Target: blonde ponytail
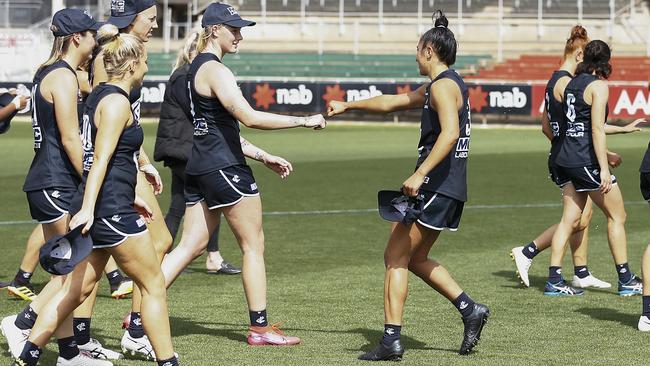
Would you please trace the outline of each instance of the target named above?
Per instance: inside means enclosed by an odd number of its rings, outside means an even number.
[[[145,51],[143,42],[138,37],[128,34],[120,33],[117,27],[111,24],[106,24],[99,29],[97,35],[98,43],[100,44],[103,56],[104,67],[109,80],[118,80],[124,78],[129,68],[129,62],[134,60],[139,62],[143,56]]]

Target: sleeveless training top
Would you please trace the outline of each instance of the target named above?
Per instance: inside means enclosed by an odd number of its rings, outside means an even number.
[[[65,188],[76,189],[80,178],[63,147],[55,115],[55,106],[46,100],[41,93],[40,84],[45,77],[51,72],[63,68],[70,70],[77,77],[74,71],[65,61],[61,60],[40,70],[33,79],[32,94],[33,98],[32,113],[32,124],[34,135],[34,147],[35,155],[26,178],[23,188],[24,192],[39,190],[47,188]]]
[[[555,99],[554,94],[554,89],[559,79],[566,76],[573,78],[572,74],[565,70],[555,70],[552,75],[546,86],[545,93],[545,107],[547,112],[547,116],[553,133],[553,138],[551,141],[551,148],[549,154],[549,164],[553,164],[555,160],[561,144],[561,136],[563,135],[560,130],[561,121],[563,121],[565,117],[563,109],[563,103]]]
[[[441,132],[441,128],[438,113],[430,108],[430,88],[433,83],[444,78],[453,80],[459,86],[463,100],[463,104],[458,113],[460,134],[457,142],[448,155],[435,167],[427,175],[421,189],[440,193],[463,202],[467,200],[466,166],[469,151],[471,123],[468,90],[460,75],[454,70],[449,69],[438,75],[427,87],[424,106],[421,118],[421,135],[418,147],[419,155],[416,166],[416,170],[428,156],[436,142]]]
[[[560,166],[572,168],[599,165],[594,149],[592,135],[591,110],[591,105],[587,104],[584,99],[584,92],[589,85],[599,79],[595,76],[590,74],[580,74],[572,79],[567,86],[564,93],[564,98],[563,109],[565,113],[565,118],[561,126],[564,134],[555,163]],[[606,111],[605,122],[608,114],[608,107],[606,107]]]
[[[193,144],[186,170],[186,174],[197,175],[204,174],[235,165],[246,165],[244,154],[241,149],[239,123],[226,109],[217,98],[210,98],[202,96],[195,89],[194,79],[197,72],[202,65],[211,61],[221,62],[216,55],[209,53],[201,53],[192,62],[187,78],[187,83],[190,99],[190,109],[194,125]]]
[[[135,195],[135,188],[137,180],[139,150],[145,137],[138,121],[134,118],[134,122],[130,125],[125,127],[118,141],[114,152],[109,162],[102,186],[96,202],[95,211],[95,218],[111,216],[117,214],[135,212],[133,206]],[[95,88],[87,98],[84,112],[82,133],[84,153],[84,173],[80,187],[79,195],[83,196],[87,178],[93,162],[94,145],[98,129],[95,124],[94,118],[97,107],[104,97],[114,94],[121,94],[128,99],[128,93],[116,86],[102,83]]]

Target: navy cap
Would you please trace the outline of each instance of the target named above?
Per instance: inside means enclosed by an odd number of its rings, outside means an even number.
[[[55,275],[64,275],[70,273],[78,263],[82,262],[92,251],[93,244],[89,235],[83,236],[81,232],[84,225],[81,225],[63,236],[58,235],[49,240],[41,247],[39,255],[39,260],[42,267],[49,273]]]
[[[414,197],[405,196],[402,192],[398,191],[383,190],[378,192],[378,203],[380,216],[387,221],[397,222],[401,222],[407,225],[411,224],[417,220],[421,213],[422,208],[423,198],[421,195]]]
[[[155,0],[111,0],[111,14],[107,22],[114,25],[119,29],[127,28],[131,24],[138,14],[156,4]]]
[[[204,28],[211,25],[221,24],[225,24],[233,27],[240,28],[248,26],[254,26],[257,22],[242,19],[241,17],[235,8],[228,4],[217,2],[209,5],[204,12],[201,24]]]
[[[54,36],[66,36],[74,33],[83,32],[89,30],[98,30],[102,24],[97,22],[88,14],[83,10],[72,8],[67,8],[57,11],[54,15],[52,21],[52,31]]]
[[[6,119],[0,120],[0,135],[8,131],[10,127],[10,123],[12,119],[18,112],[17,110],[10,114]],[[0,94],[0,109],[12,103],[15,96],[9,93]]]

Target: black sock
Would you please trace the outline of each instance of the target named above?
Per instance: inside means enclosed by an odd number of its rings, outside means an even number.
[[[105,274],[108,280],[111,287],[111,288],[115,288],[119,286],[120,284],[124,279],[124,277],[119,269],[115,270]]]
[[[14,282],[15,284],[24,285],[29,284],[31,278],[33,273],[23,271],[20,267],[17,273],[14,278]]]
[[[561,267],[557,266],[550,266],[549,269],[549,276],[548,281],[552,284],[556,284],[562,281],[563,281]]]
[[[144,336],[145,334],[144,329],[142,324],[141,313],[137,312],[131,312],[131,316],[129,325],[128,330],[130,336],[134,338],[140,338]]]
[[[36,366],[42,352],[41,348],[40,348],[31,342],[27,341],[24,346],[19,358],[22,363],[18,362],[16,363],[25,366]]]
[[[91,318],[73,318],[74,330],[74,337],[77,343],[81,345],[87,344],[90,340],[90,330]]]
[[[574,269],[574,274],[579,278],[585,278],[589,276],[590,274],[588,270],[588,268],[585,264],[585,266],[575,266]]]
[[[470,315],[473,311],[475,302],[463,291],[456,299],[452,301],[454,305],[461,314],[461,316],[466,317]]]
[[[172,357],[172,358],[165,360],[161,360],[157,361],[158,366],[180,366],[176,357]]]
[[[642,302],[643,306],[642,311],[642,315],[650,318],[650,296],[642,296]]]
[[[383,345],[388,347],[389,346],[395,341],[400,339],[401,333],[401,326],[399,325],[387,324],[384,325],[384,330],[383,337],[381,341]]]
[[[75,357],[79,354],[79,350],[74,336],[63,338],[57,340],[59,351],[59,356],[67,360],[69,360]]]
[[[250,322],[251,326],[262,327],[268,326],[268,322],[266,310],[267,309],[260,311],[249,311]]]
[[[32,329],[36,321],[38,315],[34,311],[29,305],[18,314],[16,319],[14,323],[19,329],[24,330]]]
[[[532,259],[538,254],[540,253],[540,252],[534,242],[531,242],[525,246],[524,247],[522,252],[527,258]]]
[[[619,280],[622,284],[626,284],[630,282],[632,278],[632,274],[630,270],[627,262],[625,263],[616,265],[616,269],[618,274]]]

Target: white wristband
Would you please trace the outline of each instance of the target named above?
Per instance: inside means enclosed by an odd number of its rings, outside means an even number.
[[[148,164],[146,164],[139,167],[139,170],[147,174],[154,175],[159,175],[159,173],[155,167],[150,163]]]
[[[13,98],[12,103],[15,105],[16,109],[16,110],[20,110],[21,108],[20,109],[21,99],[20,101],[21,96],[17,96]]]

